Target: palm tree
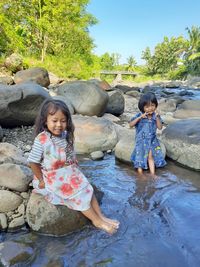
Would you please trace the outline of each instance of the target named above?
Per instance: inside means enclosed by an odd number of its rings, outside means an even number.
[[[130,56],[127,58],[128,66],[128,70],[133,69],[131,68],[137,65],[137,63],[135,59],[134,56]]]
[[[189,42],[190,46],[188,50],[188,53],[186,53],[186,61],[188,61],[188,66],[191,71],[196,74],[199,74],[200,72],[200,27],[194,26],[193,25],[191,29],[190,29],[187,27],[186,29],[189,36]]]

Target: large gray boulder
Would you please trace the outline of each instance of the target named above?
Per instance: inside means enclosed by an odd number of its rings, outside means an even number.
[[[129,130],[129,132],[120,139],[115,148],[115,158],[122,162],[126,163],[130,163],[131,162],[130,158],[134,148],[135,142],[135,129],[131,130]]]
[[[28,167],[21,165],[6,163],[3,164],[0,164],[0,186],[8,188],[19,192],[28,191],[29,187],[29,184],[32,180],[32,173],[30,169]]]
[[[31,229],[40,233],[46,234],[50,235],[61,236],[81,228],[86,224],[88,220],[83,216],[81,212],[79,212],[69,209],[65,206],[59,205],[53,205],[45,200],[43,196],[38,194],[32,193],[27,206],[26,212],[26,216],[28,224],[31,228]]]
[[[73,115],[73,121],[75,125],[75,148],[76,152],[80,154],[89,153],[100,150],[101,151],[106,151],[114,148],[117,142],[117,135],[114,124],[108,120],[103,118],[87,117],[88,116]]]
[[[12,54],[8,57],[5,59],[4,66],[9,70],[15,73],[15,72],[19,71],[23,69],[23,60],[22,56],[16,53],[14,53]]]
[[[114,91],[108,92],[109,98],[109,99],[106,110],[107,113],[110,113],[116,116],[117,116],[121,115],[124,111],[125,104],[125,100],[122,91],[118,90],[116,90]]]
[[[174,117],[179,119],[196,118],[200,118],[200,100],[187,100],[183,102],[174,113]]]
[[[14,77],[14,81],[16,84],[28,82],[34,82],[44,87],[48,87],[50,85],[50,81],[48,72],[46,69],[38,67],[32,67],[34,68],[25,69],[27,70],[22,70],[17,72]]]
[[[0,214],[1,212],[3,213],[15,210],[18,206],[19,207],[22,202],[23,201],[21,197],[15,193],[7,190],[0,190]]]
[[[92,116],[94,115],[98,116],[102,116],[104,114],[108,101],[108,96],[107,92],[103,91],[98,84],[90,82],[84,81],[75,81],[71,82],[65,83],[58,87],[58,92],[57,90],[58,95],[62,95],[63,96],[71,102],[73,107],[74,107],[76,113],[84,115]]]
[[[180,120],[171,124],[163,131],[162,136],[162,140],[166,147],[167,156],[172,159],[183,165],[199,171],[200,169],[200,119],[188,119],[186,120]]]
[[[33,125],[39,108],[41,104],[46,98],[50,98],[49,94],[44,88],[37,84],[33,83],[23,83],[25,84],[14,85],[12,86],[0,85],[0,125],[3,127],[12,127],[24,125]]]
[[[23,155],[23,154],[22,150],[11,144],[10,143],[2,142],[0,145],[0,164],[5,163],[11,163],[23,165],[27,165],[27,160]]]

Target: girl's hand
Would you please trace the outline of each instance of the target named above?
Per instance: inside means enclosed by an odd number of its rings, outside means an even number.
[[[38,186],[40,189],[44,189],[45,188],[45,184],[43,180],[39,180],[39,182]]]
[[[139,117],[142,118],[140,119],[147,118],[148,113],[146,111],[145,113],[141,113],[143,114]]]

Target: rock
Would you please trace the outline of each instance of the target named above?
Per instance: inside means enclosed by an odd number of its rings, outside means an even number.
[[[174,113],[174,117],[180,119],[195,118],[199,118],[200,116],[200,100],[187,100],[182,103]]]
[[[163,132],[161,138],[166,147],[167,152],[167,156],[172,159],[185,166],[200,171],[200,152],[199,154],[200,148],[200,119],[188,119],[186,120],[180,120],[169,125]]]
[[[8,230],[10,230],[10,231],[18,229],[25,225],[25,223],[24,216],[20,216],[20,217],[15,218],[10,222],[8,226]]]
[[[12,85],[14,82],[13,78],[10,76],[4,76],[2,77],[1,75],[0,79],[0,83],[3,84],[8,85]]]
[[[7,219],[5,214],[4,213],[0,213],[0,230],[6,230],[7,228]]]
[[[112,88],[108,82],[104,80],[92,79],[91,79],[87,81],[95,84],[103,90],[105,91],[109,91],[113,89]]]
[[[133,91],[134,90],[126,92],[126,96],[127,95],[137,98],[138,100],[139,98],[141,94],[141,93],[135,90]]]
[[[59,205],[53,205],[45,200],[42,195],[32,193],[28,203],[26,213],[27,221],[31,229],[40,233],[52,235],[56,236],[60,236],[65,235],[73,231],[77,230],[81,228],[86,224],[87,220],[82,214],[83,213],[73,210],[69,209],[65,206]]]
[[[31,82],[34,82],[42,86],[43,87],[48,87],[50,84],[49,76],[48,71],[44,68],[38,67],[34,67],[28,69],[19,71],[15,74],[14,79],[15,84]]]
[[[113,115],[109,113],[106,113],[101,117],[104,118],[112,122],[119,122],[120,120],[118,117]]]
[[[182,82],[178,81],[169,81],[171,82],[167,82],[165,85],[166,88],[179,88],[182,84]]]
[[[90,153],[94,151],[100,150],[101,151],[106,151],[109,149],[113,149],[117,142],[117,136],[114,125],[113,123],[107,120],[102,118],[88,117],[73,115],[73,119],[75,126],[75,149],[79,154]]]
[[[27,165],[27,162],[25,157],[23,157],[23,153],[21,149],[18,148],[12,144],[8,143],[1,143],[0,148],[0,164],[5,163],[22,164]]]
[[[22,202],[22,198],[16,194],[10,191],[4,190],[0,190],[0,212],[4,212],[3,213],[15,210]]]
[[[101,116],[104,114],[108,101],[108,94],[104,91],[96,84],[91,82],[83,81],[75,81],[71,82],[65,83],[58,87],[58,94],[63,96],[72,103],[76,113],[84,115],[92,116],[96,115],[97,116]]]
[[[101,151],[95,151],[90,154],[92,160],[100,160],[104,158],[104,153]]]
[[[61,82],[64,80],[60,78],[55,75],[54,73],[48,72],[49,76],[50,84],[53,85],[61,83]]]
[[[18,208],[18,213],[22,215],[26,214],[25,213],[25,205],[22,203]]]
[[[22,56],[16,53],[11,54],[9,57],[7,57],[4,63],[5,67],[9,70],[15,73],[15,72],[19,71],[23,69],[23,60]]]
[[[38,110],[42,102],[47,98],[51,98],[48,92],[44,88],[37,84],[33,83],[25,83],[27,84],[22,84],[10,86],[6,86],[0,85],[0,125],[6,128],[24,125],[33,125],[36,117],[38,113]]]
[[[177,106],[177,104],[178,100],[174,99],[161,99],[159,102],[158,107],[161,114],[165,114],[167,112],[174,112],[176,110]]]
[[[130,130],[129,134],[125,135],[120,139],[115,148],[115,158],[123,162],[128,163],[132,162],[130,161],[131,153],[133,152],[135,141],[134,143],[135,135],[135,130],[131,131],[130,129],[129,132]]]
[[[20,165],[12,164],[9,163],[5,164],[1,164],[0,167],[0,186],[1,186],[20,192],[27,191],[29,186],[30,181],[32,181],[33,177],[32,170],[31,172],[30,168]]]
[[[50,259],[46,265],[42,267],[65,267],[66,265],[66,260],[65,262],[61,259]]]
[[[31,266],[31,262],[34,258],[35,257],[35,253],[33,249],[30,245],[24,243],[9,241],[5,241],[7,242],[2,242],[0,245],[0,266],[6,266],[4,267],[15,266]]]
[[[29,198],[29,194],[27,192],[23,192],[20,194],[22,198],[27,199]]]
[[[121,85],[119,84],[115,86],[115,88],[120,89],[124,94],[128,92],[133,90],[133,88],[129,86],[125,85]]]
[[[123,95],[121,91],[120,90],[117,90],[109,92],[108,91],[109,99],[106,109],[106,112],[117,116],[121,115],[124,111],[125,104],[125,100]]]

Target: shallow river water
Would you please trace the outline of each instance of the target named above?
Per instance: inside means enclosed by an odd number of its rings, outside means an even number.
[[[146,173],[144,178],[137,177],[135,172],[131,166],[116,162],[113,155],[107,155],[103,161],[93,161],[89,159],[83,158],[80,161],[81,168],[91,182],[104,192],[101,205],[102,209],[106,215],[119,220],[121,224],[118,232],[111,236],[101,231],[96,229],[91,225],[86,226],[81,230],[64,237],[52,237],[42,236],[31,232],[9,233],[0,235],[2,241],[6,241],[11,240],[30,244],[34,246],[35,256],[31,263],[22,266],[38,267],[43,266],[61,267],[59,266],[80,267],[100,266],[125,267],[200,267],[200,173],[185,169],[169,161],[165,168],[157,170],[158,179],[151,179]]]

